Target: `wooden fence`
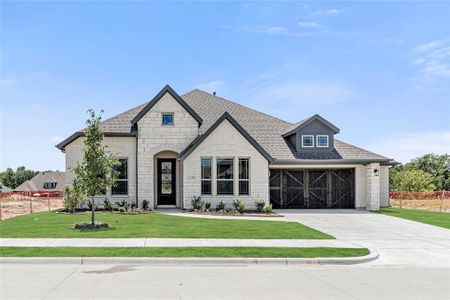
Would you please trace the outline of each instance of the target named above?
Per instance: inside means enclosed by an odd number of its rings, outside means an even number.
[[[441,191],[437,192],[390,192],[390,206],[397,208],[418,209],[442,212],[450,212],[450,191]]]

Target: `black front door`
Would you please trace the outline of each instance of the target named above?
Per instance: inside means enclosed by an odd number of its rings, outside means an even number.
[[[158,159],[158,201],[158,205],[176,205],[176,159]]]

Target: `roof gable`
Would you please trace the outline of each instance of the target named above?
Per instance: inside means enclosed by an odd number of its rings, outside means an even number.
[[[283,133],[283,137],[289,136],[305,127],[315,121],[318,121],[324,125],[332,130],[335,134],[340,132],[340,129],[322,117],[318,114],[316,114],[311,117],[298,122],[287,128],[287,130]]]
[[[145,105],[143,109],[131,120],[131,124],[134,126],[156,103],[167,93],[169,93],[195,120],[199,123],[199,127],[201,125],[203,121],[201,117],[178,95],[169,85],[167,85],[146,105]]]
[[[181,159],[183,160],[193,152],[224,120],[228,120],[230,124],[239,131],[239,132],[249,143],[253,145],[258,152],[270,162],[273,162],[273,159],[253,138],[229,113],[225,112],[213,125],[209,127],[207,131],[202,135],[198,136],[190,145],[183,150],[180,154]]]

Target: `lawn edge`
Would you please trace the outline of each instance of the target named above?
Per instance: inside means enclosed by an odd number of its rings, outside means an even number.
[[[287,265],[310,264],[339,265],[348,265],[359,264],[373,261],[379,258],[379,253],[369,248],[370,253],[368,255],[356,257],[330,257],[308,258],[247,258],[231,257],[227,258],[223,257],[0,257],[0,264],[67,264],[78,265],[115,264],[123,264],[154,265],[194,265],[229,264],[260,265],[268,264],[273,265]]]

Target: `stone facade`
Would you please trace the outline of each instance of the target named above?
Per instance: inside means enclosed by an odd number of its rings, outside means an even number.
[[[367,210],[371,211],[375,211],[379,210],[380,206],[380,188],[381,190],[380,181],[380,163],[372,163],[367,165],[366,174],[367,185],[366,200],[366,206]]]
[[[109,151],[115,154],[119,158],[126,158],[128,161],[128,195],[111,195],[111,189],[108,187],[106,197],[107,195],[113,203],[125,200],[130,203],[137,201],[136,200],[136,139],[133,137],[104,137],[103,144],[107,146]],[[68,145],[67,145],[65,150],[66,154],[66,173],[68,182],[72,182],[74,177],[73,169],[77,164],[82,162],[84,153],[84,138],[80,137]],[[106,196],[98,196],[95,200],[97,204],[102,204]]]
[[[155,170],[154,156],[161,152],[169,151],[178,154],[190,144],[198,135],[198,122],[167,92],[138,122],[138,191],[139,203],[147,199],[150,203],[150,207],[156,207]],[[174,125],[168,125],[162,126],[162,113],[174,113]],[[176,189],[180,190],[180,186]],[[181,185],[181,182],[176,183]]]
[[[202,200],[211,202],[213,209],[221,200],[225,203],[227,208],[231,208],[233,200],[238,199],[244,202],[245,206],[250,209],[254,207],[256,201],[269,202],[269,175],[268,162],[241,134],[228,120],[224,120],[187,158],[183,161],[183,191],[184,207],[187,208],[191,207],[190,201],[193,196],[202,196]],[[217,172],[216,161],[218,157],[221,158],[234,158],[234,195],[217,195],[217,188],[216,184]],[[238,158],[250,158],[250,195],[238,195]],[[201,158],[212,158],[212,195],[201,195]]]

